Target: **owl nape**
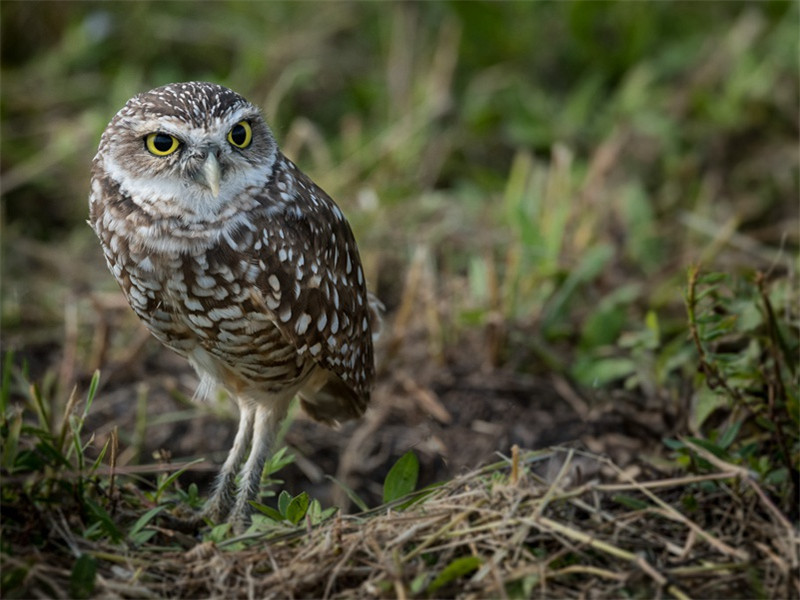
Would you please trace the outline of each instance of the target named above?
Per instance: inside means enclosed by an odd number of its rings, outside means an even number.
[[[374,378],[373,338],[380,329],[379,302],[368,292],[356,242],[347,220],[332,199],[282,154],[258,109],[237,93],[212,83],[191,82],[167,85],[132,97],[104,130],[93,164],[89,204],[91,225],[100,240],[107,264],[132,309],[161,343],[187,359],[201,377],[196,396],[204,396],[217,387],[224,387],[240,408],[239,430],[205,509],[184,523],[197,524],[204,518],[217,521],[227,518],[239,532],[247,526],[252,500],[256,499],[273,435],[295,395],[311,418],[330,424],[359,417],[367,407]]]

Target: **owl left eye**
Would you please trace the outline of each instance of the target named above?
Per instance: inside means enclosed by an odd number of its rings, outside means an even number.
[[[252,132],[250,124],[246,121],[240,121],[230,130],[227,136],[228,141],[233,145],[239,148],[245,148],[250,145],[252,138]]]

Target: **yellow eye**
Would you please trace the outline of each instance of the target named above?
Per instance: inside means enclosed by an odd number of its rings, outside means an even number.
[[[179,148],[180,144],[179,140],[174,136],[164,133],[159,132],[147,135],[145,139],[145,144],[148,151],[157,156],[166,156],[172,154]]]
[[[250,145],[252,138],[252,132],[250,124],[246,121],[240,121],[231,129],[227,136],[228,141],[233,145],[239,148],[245,148]]]

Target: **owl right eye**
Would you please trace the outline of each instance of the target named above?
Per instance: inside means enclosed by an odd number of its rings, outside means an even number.
[[[147,135],[145,139],[145,145],[147,150],[154,155],[159,156],[167,156],[173,153],[179,148],[180,144],[179,140],[174,136],[164,133],[158,132]]]

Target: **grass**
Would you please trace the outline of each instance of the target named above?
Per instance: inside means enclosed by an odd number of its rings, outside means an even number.
[[[2,240],[0,432],[2,443],[2,593],[3,597],[176,596],[244,595],[448,597],[614,596],[798,597],[798,507],[800,484],[798,292],[797,4],[765,3],[333,3],[2,3]],[[178,503],[198,507],[225,441],[227,404],[191,408],[194,381],[187,369],[148,340],[118,294],[85,221],[89,163],[104,125],[130,95],[158,84],[204,78],[231,86],[261,106],[284,151],[338,200],[354,227],[370,282],[388,308],[373,410],[326,447],[324,434],[299,418],[284,432],[290,447],[272,458],[253,531],[235,539],[224,525],[206,528],[197,540],[172,530],[160,518]],[[567,435],[575,421],[582,426],[579,446],[520,450],[496,463],[526,433],[538,448],[553,429]],[[440,465],[472,459],[461,472]],[[503,431],[484,446],[485,431]]]

